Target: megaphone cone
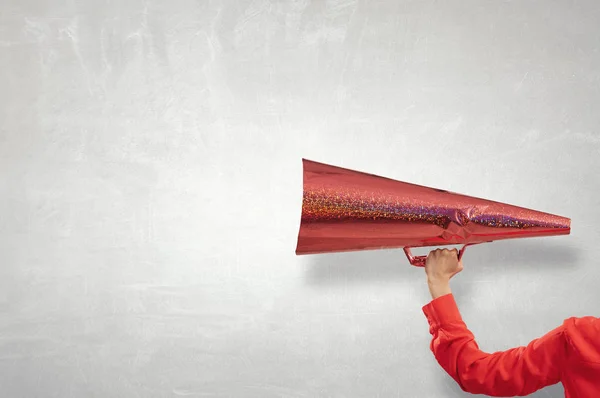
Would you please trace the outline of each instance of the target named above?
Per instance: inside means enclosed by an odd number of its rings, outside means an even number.
[[[463,255],[465,246],[497,240],[558,235],[570,234],[570,219],[552,214],[433,188],[390,179],[374,175],[303,159],[303,190],[302,213],[296,251],[298,255],[308,254],[394,248],[403,248],[411,264],[418,266],[424,266],[426,256],[411,256],[410,247],[418,247],[463,244],[459,257]]]

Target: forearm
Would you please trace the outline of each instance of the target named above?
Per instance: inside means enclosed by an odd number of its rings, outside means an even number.
[[[444,295],[451,293],[451,290],[448,278],[440,278],[428,277],[428,285],[430,293],[433,300]]]

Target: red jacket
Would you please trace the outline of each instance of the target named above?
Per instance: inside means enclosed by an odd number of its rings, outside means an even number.
[[[566,319],[561,326],[532,341],[528,345],[490,354],[480,350],[472,334],[463,321],[452,294],[447,294],[431,301],[422,308],[430,325],[430,332],[433,337],[430,347],[436,359],[443,368],[460,386],[462,390],[470,393],[504,397],[528,395],[544,387],[562,382],[566,398],[600,398],[600,318],[588,316],[579,318],[573,317]]]

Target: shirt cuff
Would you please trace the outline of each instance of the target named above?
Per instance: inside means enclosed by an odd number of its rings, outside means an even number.
[[[432,328],[438,328],[447,324],[463,322],[462,318],[452,293],[448,293],[433,300],[422,308],[423,311],[429,323]]]

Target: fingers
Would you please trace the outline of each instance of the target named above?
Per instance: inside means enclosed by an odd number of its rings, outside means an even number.
[[[428,254],[428,258],[430,256],[449,255],[452,253],[458,256],[459,252],[456,248],[450,249],[452,250],[445,248],[442,249],[438,248],[433,250]]]
[[[436,253],[443,252],[449,252],[453,251],[457,252],[459,251],[455,248],[451,249],[451,250],[447,248],[440,249],[442,248],[438,248],[433,250],[432,249],[431,253],[436,252]]]

